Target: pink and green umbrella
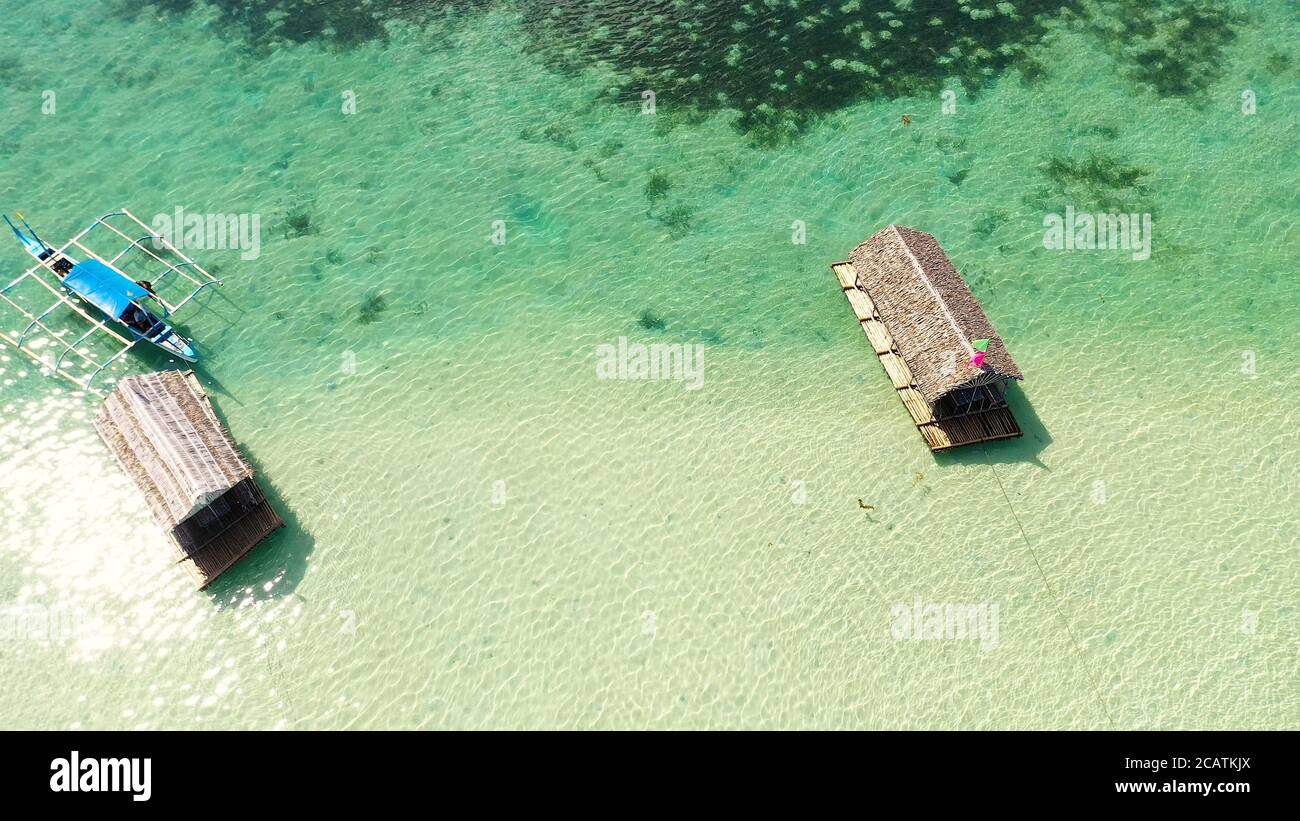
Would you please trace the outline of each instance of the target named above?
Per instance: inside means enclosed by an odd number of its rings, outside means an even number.
[[[970,367],[981,368],[985,358],[990,339],[978,339],[971,342],[971,346],[974,352],[970,360]]]

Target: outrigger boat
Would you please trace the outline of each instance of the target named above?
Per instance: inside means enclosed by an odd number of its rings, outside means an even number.
[[[57,250],[44,241],[19,212],[17,216],[23,231],[7,217],[3,217],[24,248],[39,263],[0,290],[0,299],[17,310],[29,321],[20,333],[0,329],[0,337],[40,364],[88,388],[99,372],[115,362],[139,342],[146,342],[190,364],[201,358],[194,342],[178,333],[168,320],[207,286],[222,283],[124,208],[100,217]],[[91,329],[69,344],[45,322],[48,316],[62,305],[93,324]],[[107,258],[99,256],[85,244],[92,231],[101,226],[129,243],[123,250]],[[29,282],[37,282],[56,297],[55,303],[36,312],[19,303],[15,290]],[[136,250],[163,267],[150,280],[129,277],[120,266],[123,257]],[[122,346],[103,362],[97,362],[80,346],[100,330]],[[53,362],[27,347],[28,337],[37,328],[64,349]],[[172,305],[157,290],[168,280],[185,280],[194,288]],[[64,360],[70,353],[82,358],[94,371],[83,379],[64,368]],[[143,229],[148,233],[134,238],[110,222],[118,218],[129,219],[128,230]],[[175,258],[166,261],[155,249]],[[77,258],[68,252],[74,247],[79,253]],[[48,281],[51,274],[57,284]]]

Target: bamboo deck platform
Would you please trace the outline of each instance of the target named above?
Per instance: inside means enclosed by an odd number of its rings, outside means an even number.
[[[889,331],[881,319],[869,295],[857,287],[856,273],[848,261],[832,264],[832,269],[861,326],[892,383],[928,447],[933,453],[968,444],[1019,437],[1023,433],[1008,407],[998,408],[989,411],[941,419],[935,417],[930,405],[916,388],[910,369],[898,350]]]

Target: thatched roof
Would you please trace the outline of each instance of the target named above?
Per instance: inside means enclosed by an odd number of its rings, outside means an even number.
[[[101,407],[94,421],[97,429],[126,471],[145,494],[153,515],[168,531],[254,473],[225,432],[192,372],[164,371],[123,378]]]
[[[177,560],[202,589],[283,524],[253,477],[253,470],[229,437],[192,372],[164,371],[123,378],[98,411],[94,425],[121,465],[144,494],[155,520],[167,531]]]
[[[890,225],[853,250],[849,256],[859,288],[867,292],[912,374],[917,387],[927,401],[933,403],[946,393],[960,387],[1013,378],[1024,378],[979,303],[932,235],[904,226]],[[990,342],[982,369],[969,366],[973,339],[989,338]]]

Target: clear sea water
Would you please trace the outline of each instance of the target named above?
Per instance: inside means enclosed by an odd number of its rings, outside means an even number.
[[[1231,37],[1193,72],[1192,90],[1147,84],[1106,26],[1056,21],[1030,51],[1037,69],[999,65],[977,88],[955,81],[822,107],[794,138],[767,142],[738,127],[728,107],[694,112],[670,89],[644,114],[641,98],[602,93],[626,65],[558,61],[510,2],[468,7],[431,22],[388,21],[385,37],[257,39],[203,4],[6,3],[0,42],[0,206],[60,240],[103,211],[260,214],[261,257],[226,249],[196,252],[227,284],[185,323],[211,354],[198,373],[289,524],[206,592],[196,592],[90,424],[97,400],[0,351],[0,726],[32,728],[426,728],[551,727],[1300,728],[1298,440],[1300,40],[1294,1],[1192,5],[1232,10]],[[1027,376],[1013,403],[1026,437],[936,458],[922,445],[827,267],[890,221],[933,232],[966,276]],[[1152,213],[1152,255],[1044,249],[1042,219],[1065,207]],[[704,345],[704,383],[597,380],[596,347],[620,340]],[[896,605],[967,604],[997,615],[985,640],[896,638]],[[5,245],[0,263],[15,276],[28,262],[16,241]],[[613,30],[643,13],[612,4]]]

